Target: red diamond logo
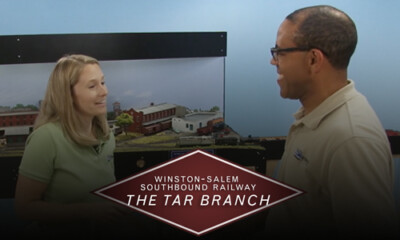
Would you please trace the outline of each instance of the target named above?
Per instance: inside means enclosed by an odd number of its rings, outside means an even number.
[[[302,191],[281,183],[241,166],[201,150],[197,150],[184,155],[95,191],[94,193],[107,199],[111,200],[157,219],[198,236],[214,230],[245,217],[302,194]]]

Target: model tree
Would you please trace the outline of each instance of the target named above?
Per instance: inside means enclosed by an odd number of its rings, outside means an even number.
[[[217,106],[214,106],[208,111],[213,112],[217,112],[221,109]]]
[[[134,121],[133,122],[133,117],[127,113],[121,113],[116,119],[116,125],[123,128],[124,130],[126,136],[127,134],[127,129]]]

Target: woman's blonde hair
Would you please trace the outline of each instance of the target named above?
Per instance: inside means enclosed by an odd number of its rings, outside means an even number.
[[[83,134],[79,131],[80,121],[73,102],[73,87],[78,81],[81,73],[86,65],[91,64],[100,64],[95,58],[83,55],[69,55],[59,59],[49,78],[46,93],[40,107],[40,112],[35,123],[34,130],[49,122],[59,122],[65,134],[77,144],[88,146],[99,144],[100,141],[108,139],[110,132],[105,115],[94,117],[92,124],[92,130],[97,140]]]

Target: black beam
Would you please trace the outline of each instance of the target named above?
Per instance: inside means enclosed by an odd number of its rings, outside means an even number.
[[[14,64],[55,62],[61,57],[67,54],[85,54],[96,58],[99,60],[118,60],[141,59],[179,58],[194,57],[211,57],[226,56],[227,36],[227,32],[185,32],[169,33],[113,33],[79,34],[14,35],[0,36],[0,64]]]

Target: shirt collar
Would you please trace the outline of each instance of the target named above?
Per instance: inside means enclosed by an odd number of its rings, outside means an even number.
[[[293,115],[296,119],[294,123],[295,126],[302,124],[311,129],[314,129],[318,127],[320,123],[324,118],[327,115],[345,103],[350,99],[354,97],[357,93],[354,82],[352,80],[348,80],[349,83],[344,87],[339,90],[330,96],[326,99],[312,111],[308,114],[304,116],[304,108],[302,107]]]

